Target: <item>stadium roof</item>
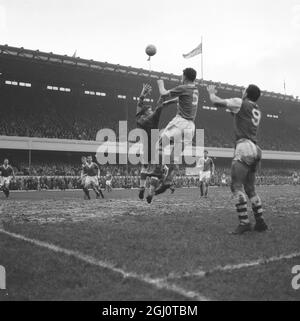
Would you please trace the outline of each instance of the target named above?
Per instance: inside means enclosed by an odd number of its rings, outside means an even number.
[[[73,57],[65,55],[58,55],[58,54],[42,52],[38,50],[31,50],[22,48],[13,47],[6,45],[0,45],[0,56],[8,56],[17,57],[23,59],[30,59],[36,61],[55,64],[60,64],[72,67],[85,68],[95,71],[108,71],[117,73],[128,74],[136,76],[149,77],[156,79],[162,79],[175,82],[181,82],[181,76],[168,73],[153,71],[149,72],[149,70],[116,64],[111,64],[106,62],[102,62],[79,58],[81,57]],[[203,86],[210,84],[214,84],[220,89],[240,92],[245,87],[207,80],[202,81],[198,79],[197,80],[198,85]],[[288,101],[300,102],[300,99],[289,95],[285,95],[278,93],[266,91],[262,91],[263,96],[268,97],[276,98]]]

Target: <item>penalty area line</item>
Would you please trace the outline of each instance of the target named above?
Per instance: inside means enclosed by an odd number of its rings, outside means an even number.
[[[77,251],[66,249],[47,242],[41,241],[34,239],[29,238],[22,235],[10,232],[5,230],[0,225],[0,234],[6,235],[15,239],[23,241],[48,250],[57,253],[63,254],[67,256],[75,258],[78,260],[103,269],[109,270],[120,275],[124,278],[130,278],[135,279],[141,282],[152,286],[160,290],[164,290],[175,293],[187,299],[195,300],[200,301],[209,301],[209,299],[198,292],[192,291],[187,290],[175,284],[171,283],[165,278],[152,278],[146,275],[139,274],[132,272],[128,272],[120,268],[115,267],[112,263],[105,261],[100,260],[88,255],[83,254]]]
[[[216,272],[230,272],[247,268],[256,267],[263,265],[266,265],[270,263],[278,262],[283,260],[287,260],[300,257],[300,252],[295,252],[290,254],[284,255],[275,256],[267,258],[261,258],[256,260],[250,261],[244,263],[236,264],[229,264],[222,266],[218,266],[209,270],[205,271],[200,269],[193,272],[180,273],[176,274],[170,274],[165,278],[168,280],[172,280],[184,278],[189,277],[198,277],[202,278],[212,274]]]

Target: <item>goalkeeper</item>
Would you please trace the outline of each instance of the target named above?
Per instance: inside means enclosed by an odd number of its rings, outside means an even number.
[[[144,146],[144,155],[146,151],[147,157],[143,159],[140,180],[139,198],[144,199],[146,184],[147,177],[150,176],[152,182],[151,186],[155,186],[154,182],[162,178],[163,174],[162,168],[156,166],[154,172],[149,173],[149,169],[151,162],[152,138],[151,131],[154,129],[158,129],[162,109],[166,106],[175,102],[174,100],[166,101],[164,103],[161,97],[158,101],[156,108],[153,111],[151,105],[146,104],[145,101],[146,97],[151,95],[152,89],[151,84],[144,84],[140,95],[138,99],[136,114],[136,119],[137,127],[144,130],[147,135],[147,142],[143,142]]]

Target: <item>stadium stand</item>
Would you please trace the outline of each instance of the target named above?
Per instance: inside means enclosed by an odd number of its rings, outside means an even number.
[[[81,59],[55,55],[4,46],[0,46],[0,135],[86,140],[95,140],[97,131],[102,128],[109,128],[117,130],[119,120],[128,120],[129,129],[135,128],[135,112],[136,98],[143,82],[150,80],[156,88],[154,83],[158,77],[165,78],[167,87],[175,87],[180,81],[178,76],[168,74],[153,72],[150,78],[146,70],[94,62]],[[292,97],[268,92],[264,92],[260,101],[263,111],[263,116],[260,135],[260,144],[263,149],[271,150],[300,151],[300,101]],[[232,128],[231,115],[225,111],[211,106],[204,86],[199,83],[200,93],[199,110],[196,121],[196,128],[205,128],[205,145],[213,147],[232,147]],[[221,95],[227,97],[240,96],[243,88],[226,84],[216,83]],[[175,107],[171,107],[163,112],[160,126],[164,127],[169,119],[175,115]],[[152,104],[156,101],[158,93],[155,89]]]
[[[150,73],[146,70],[45,53],[6,46],[0,46],[0,135],[6,136],[69,139],[75,142],[80,141],[95,141],[98,130],[105,128],[113,129],[118,136],[118,125],[121,120],[128,120],[128,130],[136,128],[135,115],[137,98],[143,82],[150,82],[154,87],[153,96],[149,102],[153,107],[158,97],[156,81],[159,77],[165,80],[167,89],[180,84],[180,76],[158,72]],[[19,190],[68,189],[81,188],[79,177],[81,168],[80,157],[86,153],[37,150],[25,150],[9,149],[0,149],[0,161],[8,157],[15,170],[17,177],[12,183],[12,189]],[[261,130],[259,137],[261,147],[265,150],[277,151],[300,152],[300,99],[292,97],[264,91],[259,103],[263,110]],[[241,96],[243,87],[209,81],[198,82],[200,94],[199,109],[196,120],[196,127],[205,129],[205,146],[220,148],[233,148],[232,116],[225,110],[211,106],[205,86],[209,84],[215,84],[222,97],[234,97]],[[292,172],[300,170],[299,161],[283,161],[275,160],[264,160],[259,176],[258,184],[282,184],[289,183]],[[139,166],[126,165],[101,166],[101,175],[105,176],[108,171],[113,175],[113,187],[138,187]],[[198,185],[198,177],[186,176],[186,168],[182,165],[175,181],[176,187],[192,187]],[[212,185],[220,185],[220,176],[224,173],[229,176],[230,158],[218,157],[215,161],[217,170]],[[163,111],[160,124],[162,129],[176,113],[176,108],[170,107]]]

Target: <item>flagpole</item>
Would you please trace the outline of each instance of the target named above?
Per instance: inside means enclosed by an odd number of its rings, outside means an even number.
[[[201,53],[201,74],[202,86],[204,83],[204,78],[203,73],[204,75],[203,68],[203,38],[201,35],[201,44],[202,48]]]

